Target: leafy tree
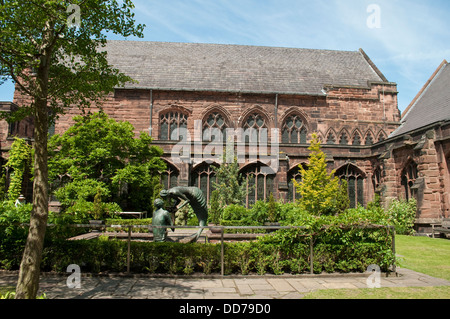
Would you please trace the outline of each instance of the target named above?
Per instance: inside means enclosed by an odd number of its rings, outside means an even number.
[[[215,189],[211,194],[210,204],[209,213],[210,222],[214,224],[220,224],[222,215],[223,208],[220,206],[219,199],[219,190]]]
[[[0,82],[11,79],[15,82],[16,88],[29,97],[29,101],[22,105],[9,121],[16,121],[30,115],[34,121],[34,168],[33,211],[30,218],[29,233],[25,247],[16,290],[16,299],[35,298],[39,285],[40,264],[48,216],[48,174],[47,153],[48,131],[49,125],[59,113],[63,113],[66,108],[76,105],[83,109],[101,101],[107,93],[131,79],[107,63],[107,54],[102,48],[106,43],[106,36],[108,32],[124,36],[135,36],[142,37],[143,25],[136,25],[132,10],[134,6],[131,0],[106,0],[102,1],[90,0],[36,0],[30,1],[0,0]],[[79,22],[77,27],[71,26],[71,22]]]
[[[301,208],[314,215],[319,216],[323,214],[328,215],[341,212],[345,207],[340,200],[346,189],[345,185],[341,186],[338,177],[334,176],[334,170],[330,173],[327,172],[326,156],[322,150],[320,142],[316,133],[313,133],[310,147],[308,148],[311,152],[309,158],[309,163],[306,170],[301,164],[299,167],[303,180],[299,183],[294,180],[293,181],[298,193],[301,195],[299,202]]]
[[[229,205],[234,204],[242,204],[246,198],[247,190],[247,183],[243,182],[244,180],[239,172],[239,165],[236,156],[233,162],[230,163],[226,162],[226,155],[224,154],[224,162],[219,168],[215,167],[213,168],[216,174],[217,181],[213,183],[214,188],[218,190],[219,195],[218,200],[222,208]]]
[[[78,116],[74,118],[75,124],[62,134],[53,136],[49,142],[49,180],[54,180],[63,175],[69,175],[73,180],[54,192],[66,209],[72,206],[79,200],[92,200],[99,189],[102,199],[125,205],[127,209],[143,210],[152,211],[153,188],[159,183],[159,171],[165,170],[165,164],[161,157],[163,153],[162,149],[156,146],[151,146],[152,138],[143,131],[138,139],[134,137],[133,126],[128,122],[118,122],[110,118],[103,111],[86,116]]]

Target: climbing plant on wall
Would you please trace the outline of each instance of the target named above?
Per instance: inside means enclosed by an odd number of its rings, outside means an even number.
[[[9,158],[5,166],[12,172],[10,176],[10,183],[7,194],[8,194],[8,199],[14,201],[18,198],[22,191],[23,178],[25,171],[31,167],[31,147],[24,139],[16,138],[12,145],[9,154]]]

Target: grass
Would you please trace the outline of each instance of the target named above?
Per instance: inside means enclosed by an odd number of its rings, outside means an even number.
[[[305,295],[304,299],[450,299],[450,286],[443,286],[441,287],[395,287],[371,289],[367,288],[363,289],[339,289],[321,290],[315,291]]]
[[[396,236],[396,253],[400,256],[398,262],[399,266],[429,275],[438,278],[450,280],[450,240],[446,239],[436,239],[425,237],[404,236]]]
[[[396,252],[398,256],[397,264],[401,267],[409,269],[435,277],[450,280],[450,240],[444,239],[436,239],[425,237],[404,236],[396,235]],[[395,287],[372,289],[341,289],[321,290],[315,291],[305,295],[304,299],[450,299],[450,286],[445,286],[441,287]]]

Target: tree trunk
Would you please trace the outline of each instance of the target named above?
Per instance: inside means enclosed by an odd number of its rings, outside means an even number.
[[[21,263],[20,268],[19,277],[16,289],[16,299],[35,299],[39,288],[40,267],[48,216],[48,173],[47,150],[48,119],[47,100],[40,100],[36,102],[35,125],[34,164],[33,203],[33,208],[31,213],[29,231]]]
[[[16,299],[35,299],[39,288],[40,267],[44,241],[48,217],[48,153],[47,149],[48,137],[48,126],[49,116],[47,103],[49,74],[51,53],[51,48],[46,48],[43,46],[39,67],[37,73],[35,85],[36,91],[33,108],[34,112],[34,171],[33,194],[33,208],[31,213],[29,231],[20,267],[18,282],[16,288]],[[43,43],[50,43],[51,39],[48,32],[43,38]]]

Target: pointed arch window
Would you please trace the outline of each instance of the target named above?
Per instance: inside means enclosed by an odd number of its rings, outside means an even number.
[[[178,129],[187,129],[187,124],[188,116],[180,111],[170,111],[160,116],[160,140],[173,140],[177,141],[182,139],[182,132],[178,131],[178,134],[176,133]]]
[[[350,207],[354,208],[358,205],[364,205],[364,176],[363,172],[353,165],[351,163],[340,168],[335,174],[342,180],[346,180],[348,185],[348,194],[350,202]]]
[[[294,180],[299,184],[302,180],[302,176],[300,170],[298,166],[295,167],[288,172],[288,200],[295,202],[296,200],[301,198],[301,196],[297,191],[295,187]]]
[[[221,131],[222,141],[226,141],[226,129],[228,126],[224,116],[218,112],[213,112],[206,116],[206,118],[203,122],[203,141],[209,142],[217,139],[217,135],[214,131],[215,129]]]
[[[244,130],[248,133],[246,134],[245,135],[245,142],[248,143],[254,139],[255,139],[255,142],[260,140],[259,139],[261,135],[262,136],[263,131],[265,131],[265,135],[267,139],[267,133],[268,123],[263,115],[258,113],[251,113],[247,118],[243,125]],[[250,135],[252,135],[252,137],[250,140]],[[266,129],[267,130],[262,130],[262,129]]]
[[[217,181],[216,174],[213,167],[207,163],[203,163],[193,170],[191,174],[191,185],[200,188],[207,199],[207,202],[209,202],[211,195],[215,188],[213,183]]]
[[[299,115],[292,115],[287,117],[282,126],[282,143],[305,144],[307,143],[307,129],[301,116]]]
[[[402,172],[401,179],[401,184],[404,190],[406,200],[408,200],[412,198],[416,195],[416,191],[413,187],[417,178],[418,178],[418,172],[417,165],[414,161],[410,161],[406,166]]]
[[[250,165],[242,170],[241,174],[244,178],[247,185],[247,194],[246,203],[247,207],[251,207],[257,200],[264,200],[271,195],[269,194],[274,192],[274,183],[275,175],[268,166],[258,163],[259,164]]]
[[[167,189],[178,186],[178,182],[179,172],[174,166],[168,163],[167,164],[167,170],[163,172],[161,172],[161,184],[163,185],[164,189]]]

